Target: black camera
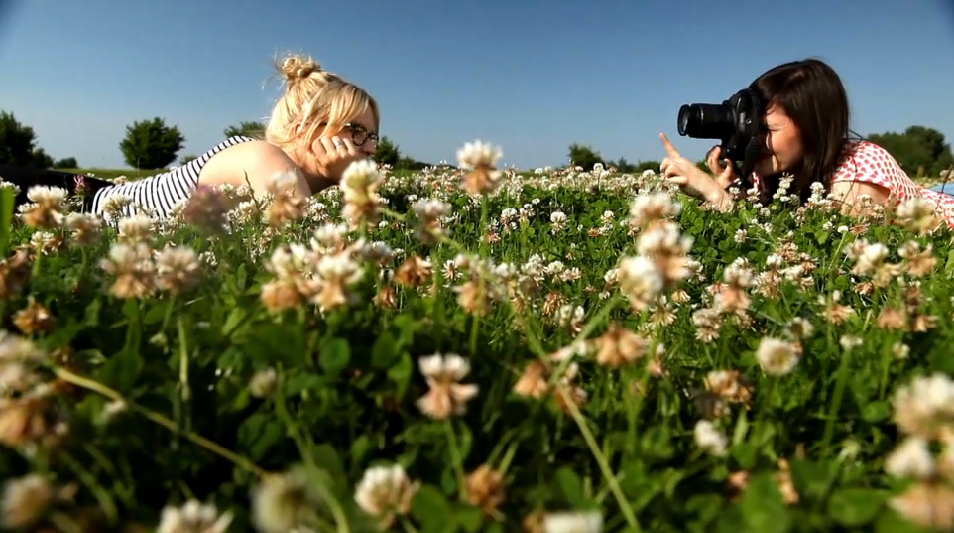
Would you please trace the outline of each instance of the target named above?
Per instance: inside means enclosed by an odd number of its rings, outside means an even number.
[[[677,126],[679,135],[699,139],[716,139],[721,141],[722,157],[731,160],[736,168],[736,173],[745,184],[750,185],[750,176],[756,162],[766,151],[764,144],[764,128],[762,121],[765,111],[764,105],[758,93],[750,86],[739,91],[720,104],[704,103],[683,104],[679,109]]]

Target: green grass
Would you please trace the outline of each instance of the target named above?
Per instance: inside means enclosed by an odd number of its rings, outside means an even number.
[[[715,213],[680,195],[667,196],[658,178],[555,173],[505,182],[496,195],[475,199],[460,191],[458,173],[386,180],[387,213],[348,227],[340,188],[311,197],[301,219],[281,221],[289,202],[261,199],[259,210],[235,209],[240,221],[225,235],[215,209],[193,209],[179,225],[142,224],[140,219],[84,237],[78,220],[29,212],[22,222],[0,224],[19,253],[0,262],[0,318],[11,331],[0,339],[0,383],[19,393],[0,400],[0,480],[76,484],[76,495],[42,517],[46,531],[91,514],[103,519],[88,531],[155,530],[166,507],[194,498],[234,513],[231,531],[254,531],[253,502],[312,531],[377,532],[362,479],[379,479],[381,464],[408,475],[408,502],[391,531],[515,533],[536,513],[598,513],[603,532],[689,532],[914,531],[889,504],[899,493],[914,498],[927,481],[895,479],[888,462],[903,438],[954,429],[950,413],[930,397],[894,403],[918,377],[939,373],[932,397],[951,391],[954,290],[950,230],[920,235],[888,218],[869,217],[862,236],[848,230],[859,221],[816,206],[802,211],[740,203],[733,212]],[[420,199],[444,201],[447,220],[424,220],[412,206]],[[442,239],[424,238],[437,222],[450,234]],[[305,489],[275,496],[282,480]],[[485,496],[498,482],[504,484],[501,502]],[[450,354],[441,373],[429,355]],[[661,194],[637,206],[630,220],[634,197]],[[699,268],[680,269],[687,252]],[[469,475],[495,469],[502,477]],[[210,205],[240,205],[237,197]]]
[[[152,176],[166,171],[166,169],[152,170],[120,169],[111,169],[87,168],[85,169],[59,169],[61,171],[92,176],[103,179],[112,180],[122,176],[132,179],[140,179]]]
[[[142,179],[167,171],[168,169],[150,170],[120,169],[84,168],[86,169],[59,169],[63,171],[79,174],[91,175],[106,180],[112,180],[125,175],[128,179]],[[938,177],[924,177],[920,178],[912,176],[912,179],[917,183],[926,187],[933,187],[940,184],[944,181]],[[413,175],[414,171],[407,171],[402,170],[392,173],[397,176],[404,177]],[[523,177],[530,177],[535,173],[531,170],[524,170],[517,172]]]

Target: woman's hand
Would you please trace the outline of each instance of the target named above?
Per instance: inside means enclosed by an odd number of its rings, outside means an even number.
[[[315,165],[318,172],[322,177],[333,183],[338,183],[345,170],[352,162],[367,158],[365,154],[358,150],[349,138],[331,137],[319,137],[313,144],[312,149],[315,159]]]
[[[712,174],[717,177],[716,180],[723,189],[727,189],[730,185],[738,179],[732,161],[727,159],[719,160],[722,154],[720,146],[715,146],[707,153],[706,162],[707,166]]]
[[[683,192],[691,196],[711,203],[720,207],[729,199],[723,183],[727,184],[732,181],[733,166],[727,165],[715,178],[697,167],[696,164],[681,156],[664,133],[659,135],[669,155],[661,162],[660,171],[664,179],[668,182],[677,184]],[[717,159],[714,163],[718,165]]]

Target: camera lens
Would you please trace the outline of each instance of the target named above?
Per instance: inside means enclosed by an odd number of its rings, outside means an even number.
[[[688,128],[689,128],[690,116],[692,110],[691,106],[685,104],[680,107],[678,115],[677,124],[677,128],[679,135],[686,136]]]
[[[711,104],[696,103],[681,105],[678,115],[677,126],[680,135],[700,139],[724,139],[731,135],[734,128],[734,115],[733,110],[727,103],[719,104]]]

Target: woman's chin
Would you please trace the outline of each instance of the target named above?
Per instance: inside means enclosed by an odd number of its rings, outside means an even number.
[[[786,170],[777,160],[774,156],[768,156],[757,163],[755,168],[759,175],[766,176],[780,174]]]
[[[771,161],[768,161],[757,164],[755,167],[755,171],[761,176],[769,176],[775,174],[774,166]]]

